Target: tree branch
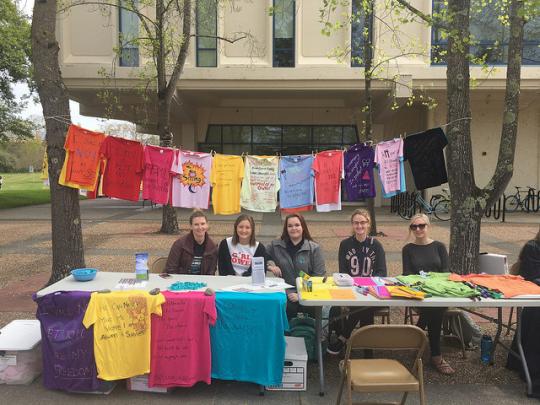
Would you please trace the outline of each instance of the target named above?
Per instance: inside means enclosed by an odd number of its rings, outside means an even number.
[[[232,44],[233,44],[238,41],[249,37],[245,34],[242,36],[234,39],[225,37],[208,35],[190,34],[190,38],[198,37],[196,38],[210,38],[215,39],[226,42]]]
[[[441,19],[425,13],[421,11],[415,7],[409,4],[409,2],[405,0],[392,0],[400,6],[406,9],[411,13],[415,15],[430,25],[434,27],[446,29],[448,28],[448,25]]]

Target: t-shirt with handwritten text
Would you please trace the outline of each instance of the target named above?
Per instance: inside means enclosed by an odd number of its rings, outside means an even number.
[[[337,210],[341,210],[341,181],[343,177],[344,166],[343,153],[340,149],[320,152],[316,154],[313,165],[315,177],[315,192],[316,208],[318,212],[327,212]]]
[[[149,145],[144,148],[144,163],[145,167],[143,181],[143,199],[152,201],[157,204],[167,204],[169,199],[170,179],[170,169],[174,155],[173,149]]]
[[[241,212],[240,201],[241,182],[244,175],[244,163],[241,156],[216,154],[213,159],[211,175],[211,183],[213,187],[212,196],[212,202],[214,214],[229,215],[235,214]]]
[[[143,171],[143,146],[139,142],[126,139],[108,136],[101,145],[100,156],[106,160],[105,171],[103,177],[102,191],[104,195],[115,198],[133,201],[139,201],[140,188]]]
[[[400,138],[396,138],[391,140],[378,143],[375,150],[375,162],[378,166],[380,179],[382,184],[383,190],[385,197],[390,197],[402,191],[402,183],[404,183],[403,172],[401,168],[403,160],[403,140]]]
[[[201,292],[192,292],[176,293],[167,291],[163,293],[167,301],[162,306],[163,313],[161,317],[152,315],[151,371],[149,377],[149,386],[170,387],[176,386],[189,387],[200,381],[211,384],[211,362],[210,333],[209,326],[215,323],[217,316],[215,302],[215,295],[208,296]]]
[[[60,176],[59,183],[66,186],[94,191],[97,182],[99,159],[99,151],[102,144],[106,137],[105,134],[84,129],[75,125],[70,125],[66,137],[64,148],[68,153],[64,162],[62,170],[64,176]]]
[[[348,201],[358,201],[364,198],[371,198],[375,197],[375,187],[373,174],[374,162],[374,150],[372,147],[360,144],[356,144],[349,148],[344,154],[345,168],[345,185]]]
[[[172,195],[171,199],[173,207],[208,209],[210,192],[210,177],[212,162],[212,156],[208,153],[202,153],[182,150],[177,152],[171,168],[171,172],[173,176],[172,183]]]
[[[241,206],[246,209],[258,212],[274,212],[277,205],[277,193],[279,189],[278,169],[279,159],[277,156],[247,156],[245,163],[245,173],[241,191]]]
[[[147,291],[131,290],[106,293],[93,292],[82,324],[87,328],[94,324],[94,352],[98,373],[98,377],[107,381],[128,378],[134,376],[148,373],[150,369],[150,349],[151,329],[150,324],[151,314],[162,315],[161,305],[166,301],[162,294],[150,295]]]
[[[280,208],[290,210],[292,209],[305,210],[311,209],[314,201],[314,180],[312,167],[313,163],[313,155],[294,155],[292,156],[283,156],[280,161],[279,171],[280,175],[280,188],[279,192],[280,202]]]
[[[42,338],[41,349],[43,360],[43,385],[49,389],[58,389],[77,392],[94,391],[100,387],[94,358],[93,337],[93,329],[86,329],[82,323],[91,293],[82,291],[64,291],[51,293],[41,297],[34,298],[37,304],[36,318],[40,320]]]

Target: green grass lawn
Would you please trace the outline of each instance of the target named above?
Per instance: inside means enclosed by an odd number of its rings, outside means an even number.
[[[40,172],[36,173],[0,173],[3,178],[3,184],[0,190],[0,209],[31,205],[50,203],[50,193],[49,188],[44,186],[43,182],[40,178]]]

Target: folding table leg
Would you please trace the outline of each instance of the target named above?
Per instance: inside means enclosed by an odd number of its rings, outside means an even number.
[[[490,359],[489,364],[492,365],[494,364],[494,355],[497,344],[499,343],[500,337],[502,330],[502,307],[498,307],[497,310],[497,329],[492,348],[490,355]]]
[[[518,351],[522,364],[527,387],[527,395],[530,396],[532,395],[532,383],[527,363],[523,349],[522,344],[522,333],[521,326],[522,308],[517,306],[516,311],[517,320],[516,331],[516,338]]]
[[[317,354],[319,370],[320,388],[319,395],[323,397],[325,393],[324,380],[324,368],[322,348],[322,340],[323,336],[322,329],[322,307],[315,307],[316,332],[317,344]]]

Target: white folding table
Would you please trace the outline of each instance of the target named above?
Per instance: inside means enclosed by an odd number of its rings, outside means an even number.
[[[388,299],[382,300],[370,295],[364,295],[357,292],[353,289],[356,299],[352,300],[337,299],[327,300],[307,300],[302,297],[302,279],[298,277],[296,282],[299,295],[299,301],[302,306],[314,307],[315,311],[317,342],[317,354],[319,369],[320,388],[319,395],[323,396],[325,392],[324,366],[322,348],[322,306],[375,307],[450,307],[475,308],[498,308],[498,326],[493,348],[494,351],[502,330],[502,307],[517,307],[517,326],[516,326],[518,353],[524,369],[528,395],[532,395],[532,385],[521,341],[521,310],[525,307],[540,307],[540,296],[521,296],[509,299],[488,299],[474,300],[467,298],[454,298],[432,297],[423,300],[407,299]]]

